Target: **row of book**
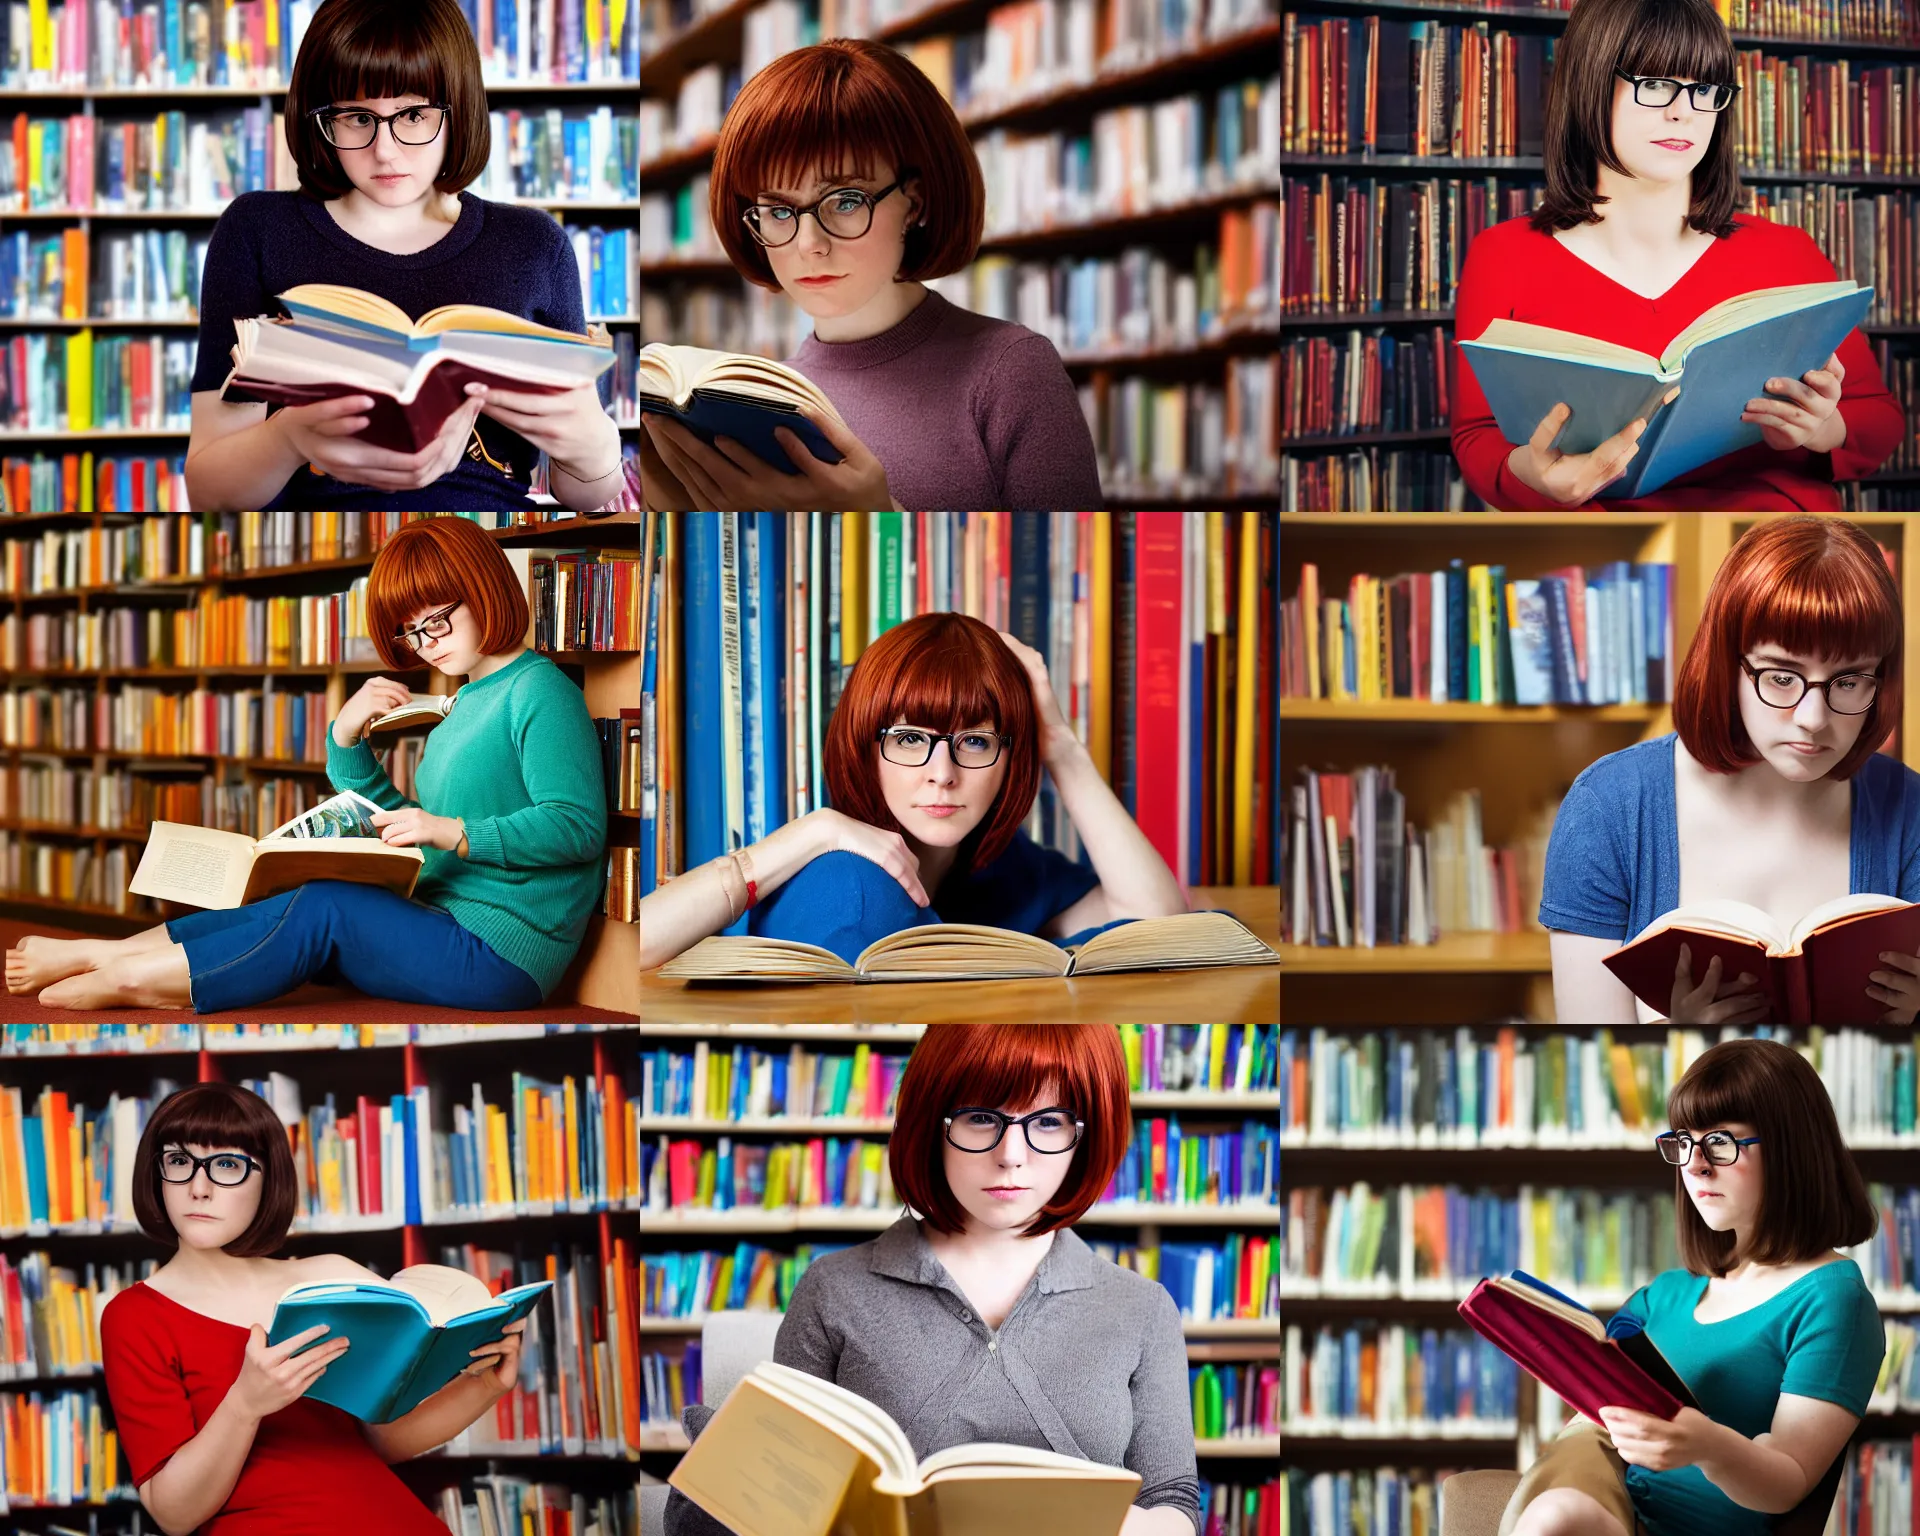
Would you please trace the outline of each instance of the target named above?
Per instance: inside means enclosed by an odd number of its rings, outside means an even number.
[[[319,0],[145,0],[102,11],[79,0],[13,0],[0,8],[0,90],[68,88],[177,90],[198,87],[231,87],[283,91]],[[488,84],[633,81],[639,76],[639,5],[632,0],[460,0],[479,52],[483,80]]]
[[[1130,0],[1108,13],[1108,22],[1131,37],[1147,38],[1164,33],[1183,33],[1199,37],[1217,30],[1237,30],[1240,1],[1170,0],[1165,4],[1151,4],[1146,0]],[[819,37],[848,36],[871,37],[932,8],[924,0],[819,0],[817,9]],[[651,54],[668,46],[675,38],[702,19],[725,8],[725,0],[645,0],[641,5],[641,34],[645,53]]]
[[[670,514],[651,525],[648,569],[660,572],[649,610],[642,671],[642,891],[824,805],[823,735],[850,668],[883,631],[922,612],[961,611],[1011,633],[1043,654],[1066,720],[1176,877],[1193,884],[1270,882],[1278,857],[1278,739],[1270,694],[1253,680],[1270,675],[1272,584],[1278,575],[1277,520],[1271,513],[817,514],[791,519],[768,514]],[[1051,784],[1044,785],[1027,830],[1041,843],[1078,857],[1078,840]]]
[[[1284,1323],[1282,1434],[1303,1436],[1426,1438],[1512,1438],[1518,1431],[1519,1365],[1499,1348],[1469,1328],[1379,1324],[1366,1319],[1339,1326],[1321,1325],[1309,1334],[1299,1323]]]
[[[1501,1029],[1490,1035],[1463,1026],[1450,1033],[1420,1029],[1343,1033],[1283,1030],[1280,1043],[1281,1133],[1286,1144],[1367,1147],[1650,1147],[1650,1138],[1667,1129],[1663,1116],[1668,1094],[1694,1060],[1719,1038],[1771,1038],[1799,1050],[1825,1084],[1841,1134],[1855,1147],[1920,1147],[1920,1040],[1883,1038],[1862,1030],[1811,1028],[1802,1043],[1787,1026],[1726,1027],[1712,1037],[1696,1029],[1670,1028],[1664,1038],[1622,1040],[1604,1027],[1591,1034]]]
[[[623,1536],[638,1529],[638,1485],[625,1494],[572,1489],[553,1475],[531,1478],[494,1470],[473,1476],[470,1486],[446,1486],[429,1503],[453,1536],[516,1536],[520,1533],[553,1531],[565,1536]]]
[[[1091,429],[1102,487],[1109,497],[1203,499],[1209,496],[1260,496],[1277,486],[1279,471],[1279,358],[1274,355],[1228,358],[1223,386],[1166,382],[1154,377],[1098,372],[1077,387],[1082,411]]]
[[[15,113],[0,141],[0,211],[170,211],[217,215],[235,196],[248,191],[296,189],[298,171],[286,142],[284,115],[261,106],[188,112],[177,109],[125,120],[78,113],[58,118]],[[483,171],[465,190],[487,199],[586,203],[629,202],[639,195],[638,123],[609,105],[573,108],[554,106],[537,109],[506,108],[489,111],[490,157]]]
[[[1537,913],[1554,805],[1536,807],[1512,844],[1494,847],[1486,836],[1479,789],[1458,790],[1436,807],[1430,827],[1417,827],[1407,816],[1406,799],[1390,766],[1366,765],[1346,772],[1301,769],[1292,792],[1283,856],[1291,878],[1283,894],[1282,930],[1293,943],[1345,947],[1435,943],[1444,933],[1538,931]]]
[[[186,508],[185,454],[100,454],[88,450],[51,456],[39,452],[27,457],[0,456],[0,516],[39,510],[163,512]]]
[[[84,906],[130,916],[155,910],[149,899],[130,896],[126,889],[136,866],[125,843],[112,842],[103,855],[90,842],[53,844],[0,829],[0,891],[15,897]]]
[[[190,1054],[203,1050],[221,1054],[300,1051],[370,1050],[411,1045],[427,1048],[548,1038],[574,1034],[603,1034],[633,1026],[586,1023],[365,1024],[145,1022],[117,1021],[90,1023],[53,1020],[0,1024],[0,1057]]]
[[[1589,567],[1570,565],[1509,581],[1505,563],[1452,559],[1445,570],[1380,577],[1354,573],[1344,598],[1321,595],[1318,564],[1303,563],[1297,595],[1282,602],[1281,696],[1367,703],[1399,698],[1496,706],[1667,703],[1673,696],[1673,567],[1668,563],[1615,561]]]
[[[191,391],[196,343],[192,338],[162,334],[98,334],[86,327],[64,332],[13,332],[0,345],[0,431],[45,433],[104,430],[185,431],[191,426]]]
[[[417,1225],[450,1219],[632,1208],[639,1196],[638,1112],[620,1071],[552,1082],[514,1072],[505,1106],[488,1101],[478,1082],[467,1099],[432,1084],[336,1108],[334,1094],[305,1109],[298,1081],[280,1071],[243,1083],[269,1102],[286,1126],[298,1184],[294,1219],[301,1230]],[[181,1085],[157,1076],[149,1095],[111,1093],[96,1107],[50,1087],[29,1099],[17,1085],[0,1088],[0,1233],[111,1232],[137,1229],[132,1200],[135,1151],[151,1111]]]
[[[1281,308],[1288,315],[1362,315],[1372,312],[1435,312],[1435,319],[1449,322],[1466,256],[1476,235],[1492,225],[1528,216],[1544,197],[1544,182],[1488,174],[1476,180],[1435,176],[1413,179],[1325,173],[1283,177],[1279,204],[1285,232]],[[1867,325],[1907,325],[1920,319],[1919,195],[1896,187],[1857,187],[1831,183],[1743,183],[1739,209],[1806,232],[1841,275],[1874,289]]]
[[[1495,29],[1487,19],[1457,24],[1376,16],[1302,19],[1289,15],[1282,25],[1282,66],[1290,87],[1281,147],[1298,154],[1378,154],[1465,158],[1538,156],[1542,153],[1547,85],[1556,62],[1558,36]],[[1904,108],[1920,81],[1920,66],[1808,57],[1770,57],[1761,49],[1736,49],[1733,81],[1741,89],[1725,112],[1745,171],[1912,176],[1920,166],[1920,126]]]
[[[1281,348],[1282,402],[1281,435],[1289,438],[1448,431],[1452,416],[1452,387],[1457,359],[1445,327],[1333,331],[1290,339]]]

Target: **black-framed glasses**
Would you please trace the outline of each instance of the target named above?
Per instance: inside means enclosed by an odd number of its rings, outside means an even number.
[[[177,1147],[163,1151],[159,1163],[160,1176],[166,1183],[189,1184],[199,1168],[206,1168],[210,1182],[227,1188],[244,1184],[256,1168],[264,1172],[264,1165],[246,1154],[227,1152],[200,1157]]]
[[[947,741],[955,765],[962,768],[985,769],[994,765],[1010,739],[994,732],[970,731],[954,733],[932,733],[915,728],[896,726],[880,729],[876,734],[886,760],[899,766],[920,767],[930,761],[935,745],[941,741]]]
[[[451,631],[450,614],[462,604],[463,600],[459,600],[424,618],[419,625],[398,632],[392,638],[397,643],[409,646],[417,652],[421,647],[421,638],[436,639],[445,638]]]
[[[1667,1132],[1656,1137],[1655,1142],[1664,1160],[1671,1164],[1683,1166],[1690,1162],[1695,1144],[1703,1148],[1708,1163],[1724,1166],[1736,1162],[1741,1147],[1760,1142],[1760,1137],[1737,1138],[1725,1131],[1713,1131],[1696,1140],[1688,1133]]]
[[[904,177],[871,194],[853,186],[834,189],[812,203],[800,207],[777,201],[755,202],[741,216],[754,238],[767,247],[781,246],[794,240],[803,215],[812,212],[823,232],[833,239],[852,240],[863,237],[871,227],[874,206],[904,184]]]
[[[1616,68],[1615,75],[1633,83],[1635,101],[1642,106],[1660,108],[1670,105],[1682,88],[1683,82],[1664,77],[1640,77]],[[1700,112],[1716,113],[1725,109],[1739,92],[1740,86],[1709,82],[1693,82],[1685,85],[1693,108]]]
[[[431,144],[441,132],[448,110],[448,105],[435,103],[410,107],[385,115],[375,113],[368,109],[341,109],[330,105],[311,109],[308,115],[316,118],[323,134],[336,148],[355,150],[367,148],[375,142],[381,122],[387,124],[396,143],[413,148]]]
[[[1814,683],[1795,670],[1779,667],[1755,667],[1742,656],[1741,665],[1752,679],[1757,697],[1767,706],[1779,709],[1794,709],[1810,688],[1821,691],[1828,710],[1842,714],[1861,714],[1871,708],[1877,699],[1878,674],[1858,672],[1840,674]]]
[[[1055,1155],[1069,1151],[1076,1145],[1084,1129],[1084,1123],[1062,1106],[1051,1106],[1016,1119],[998,1111],[981,1107],[964,1106],[943,1118],[946,1140],[960,1150],[973,1153],[989,1152],[996,1148],[1009,1125],[1020,1125],[1031,1150],[1040,1154]]]

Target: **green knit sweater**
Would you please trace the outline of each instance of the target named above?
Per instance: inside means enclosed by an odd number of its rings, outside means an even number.
[[[415,807],[465,822],[469,855],[429,847],[413,900],[440,909],[539,983],[543,999],[553,991],[580,947],[589,917],[604,904],[607,816],[600,744],[581,691],[548,657],[529,649],[508,666],[461,687],[456,705],[429,736],[416,773],[420,801],[403,797],[364,742],[343,749],[328,732],[328,777],[336,790],[354,790],[388,810]]]

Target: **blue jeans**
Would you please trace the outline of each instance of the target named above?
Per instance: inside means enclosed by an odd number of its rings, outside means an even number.
[[[538,1007],[543,999],[538,982],[444,913],[372,885],[322,879],[235,909],[198,912],[165,924],[170,939],[187,949],[193,1009],[205,1013],[254,1005],[283,996],[308,981],[344,982],[373,997],[464,1009],[507,1011]]]

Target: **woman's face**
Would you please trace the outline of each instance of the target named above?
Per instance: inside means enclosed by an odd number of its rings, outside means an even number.
[[[1755,1127],[1747,1121],[1726,1121],[1699,1127],[1676,1126],[1675,1131],[1688,1131],[1694,1138],[1689,1161],[1682,1168],[1682,1179],[1689,1197],[1706,1225],[1716,1232],[1751,1232],[1758,1217],[1762,1188],[1762,1142],[1739,1147],[1736,1161],[1724,1165],[1710,1163],[1699,1139],[1716,1129],[1742,1139],[1757,1135]]]
[[[481,635],[479,625],[470,606],[463,601],[447,613],[444,602],[424,605],[409,616],[404,627],[411,630],[437,614],[451,624],[451,633],[438,639],[422,633],[414,633],[413,643],[421,660],[429,666],[450,676],[466,676],[486,653],[481,648]]]
[[[343,169],[363,197],[384,207],[398,209],[437,196],[434,182],[441,172],[449,138],[445,114],[429,110],[430,98],[416,92],[394,97],[358,98],[331,104],[334,110],[351,114],[333,121],[334,137],[347,142],[371,128],[367,113],[384,117],[413,107],[423,110],[378,127],[370,144],[356,149],[334,147]],[[396,139],[394,130],[407,137],[421,137],[431,129],[434,116],[442,117],[438,133],[425,145],[409,145]]]
[[[956,766],[952,741],[934,741],[928,762],[916,768],[889,761],[880,742],[874,748],[881,787],[889,811],[912,838],[926,846],[955,847],[988,817],[1006,777],[1009,747],[1003,742],[995,762],[985,769]],[[935,733],[931,728],[911,721],[903,714],[894,719],[896,748],[902,756],[915,756]],[[956,733],[964,747],[975,733],[998,734],[992,722],[982,720]]]
[[[1636,179],[1653,182],[1686,181],[1704,158],[1711,143],[1718,114],[1694,109],[1689,91],[1682,90],[1664,107],[1647,107],[1637,103],[1634,83],[1615,75],[1612,114],[1612,139],[1615,155]],[[1692,84],[1692,77],[1674,76],[1685,84]],[[1678,149],[1663,141],[1686,144]]]
[[[851,238],[835,237],[822,223],[862,216],[855,199],[831,199],[806,214],[786,217],[777,223],[762,212],[761,219],[768,232],[793,230],[787,243],[765,247],[769,265],[786,294],[816,321],[852,315],[891,287],[903,261],[905,232],[920,218],[919,183],[917,176],[886,192],[896,178],[891,162],[878,161],[871,175],[830,174],[818,165],[809,168],[799,185],[762,189],[755,199],[758,204],[781,203],[794,210],[849,188],[880,198],[870,208],[871,224],[865,233]]]
[[[264,1171],[244,1150],[233,1145],[168,1142],[161,1151],[161,1189],[165,1207],[182,1248],[219,1249],[243,1236],[257,1215],[263,1191]],[[244,1181],[234,1186],[217,1183],[209,1171],[236,1175],[245,1168]],[[190,1182],[174,1183],[165,1178],[167,1172],[193,1170]],[[215,1159],[210,1165],[195,1167],[182,1153]]]
[[[1811,782],[1826,776],[1853,747],[1873,713],[1848,714],[1829,708],[1822,690],[1808,685],[1795,707],[1775,707],[1762,701],[1754,677],[1743,669],[1738,678],[1739,717],[1753,746],[1769,766],[1783,778],[1795,782]],[[1847,673],[1870,673],[1879,667],[1880,657],[1855,657],[1832,663],[1765,642],[1743,653],[1746,661],[1760,671],[1759,686],[1795,688],[1800,685],[1783,673],[1796,672],[1811,685]],[[1831,690],[1835,698],[1842,696],[1842,686]]]
[[[979,1153],[954,1146],[952,1136],[964,1135],[963,1117],[957,1115],[945,1141],[943,1169],[949,1186],[966,1215],[970,1232],[1019,1231],[1056,1195],[1074,1162],[1074,1151],[1044,1154],[1034,1152],[1022,1131],[1009,1123],[993,1149]],[[1057,1085],[1050,1085],[1044,1093],[1027,1104],[957,1105],[953,1108],[995,1108],[1013,1118],[1059,1105]],[[1043,1135],[1041,1120],[1031,1123],[1036,1135]],[[1011,1190],[1006,1195],[988,1192],[997,1187]],[[1063,1111],[1062,1118],[1070,1127],[1073,1115]],[[980,1122],[991,1129],[992,1121]]]

